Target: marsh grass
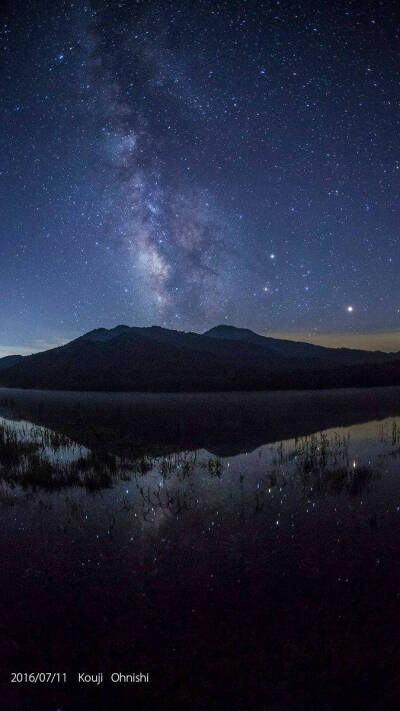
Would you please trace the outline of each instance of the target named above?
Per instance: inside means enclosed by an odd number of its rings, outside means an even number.
[[[271,448],[273,468],[265,475],[265,483],[268,490],[284,486],[289,472],[294,475],[295,480],[299,480],[307,496],[311,492],[318,495],[329,494],[337,495],[344,493],[350,496],[357,496],[367,489],[370,482],[381,478],[381,467],[386,457],[397,455],[400,450],[386,452],[377,456],[378,466],[366,466],[350,459],[350,433],[326,433],[322,432],[307,436],[295,438],[293,446],[285,445],[281,442]],[[380,435],[381,441],[388,444],[400,441],[400,431],[395,422],[386,428],[385,433]]]
[[[166,484],[173,476],[180,484],[190,479],[197,472],[204,471],[211,479],[222,479],[225,469],[223,460],[215,456],[201,457],[197,451],[182,451],[162,455],[120,456],[110,453],[103,442],[97,448],[89,449],[75,442],[64,434],[39,426],[20,422],[0,425],[0,479],[12,488],[54,490],[70,487],[80,487],[92,492],[113,487],[114,482],[135,479],[138,491],[149,511],[159,507],[181,512],[188,507],[187,493],[171,494]],[[258,460],[268,453],[268,462],[262,481],[267,492],[284,487],[290,482],[300,481],[305,493],[311,491],[319,495],[344,493],[350,496],[357,496],[369,486],[370,482],[379,478],[386,458],[400,455],[400,428],[396,420],[385,422],[379,432],[378,438],[389,451],[378,454],[373,465],[353,462],[351,455],[350,432],[324,432],[298,437],[293,440],[277,442],[258,454]],[[240,482],[244,481],[244,471],[240,476]]]
[[[181,452],[157,457],[141,456],[137,458],[121,457],[110,453],[103,445],[95,449],[88,449],[79,445],[65,435],[48,429],[27,423],[0,425],[0,479],[12,488],[54,491],[70,487],[81,487],[93,492],[103,489],[111,488],[116,480],[129,481],[134,476],[138,482],[153,471],[165,481],[175,476],[181,483],[193,474],[197,461],[197,452]],[[149,486],[139,485],[139,492],[151,507],[158,504],[182,510],[186,507],[186,503],[175,498],[168,498],[168,492],[163,493],[161,499],[159,491],[151,491]],[[222,461],[210,458],[202,464],[212,477],[220,477],[222,473]]]
[[[16,429],[9,425],[1,425],[0,430],[0,478],[11,487],[19,486],[23,488],[55,490],[73,486],[85,487],[89,490],[96,490],[110,487],[114,476],[118,473],[116,457],[103,450],[94,453],[78,447],[65,435],[35,426],[24,425]],[[63,457],[61,449],[77,450],[80,455],[69,461]]]

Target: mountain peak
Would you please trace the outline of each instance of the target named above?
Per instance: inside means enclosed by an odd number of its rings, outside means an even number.
[[[131,330],[131,327],[128,326],[123,324],[120,324],[113,328],[108,330],[108,332],[112,338],[116,337]]]
[[[158,327],[131,327],[120,324],[111,329],[97,328],[65,345],[18,359],[12,357],[0,362],[1,386],[55,389],[158,391],[263,389],[361,386],[396,384],[400,382],[400,355],[326,348],[310,344],[266,337],[247,329],[221,323],[202,335]]]
[[[229,324],[220,324],[210,329],[203,334],[205,336],[217,338],[225,338],[234,339],[232,338],[242,339],[249,336],[257,336],[259,335],[249,329],[237,327],[233,325]]]
[[[94,329],[83,335],[77,340],[96,341],[107,341],[117,337],[122,334],[130,330],[131,327],[121,324],[111,329],[101,328]]]

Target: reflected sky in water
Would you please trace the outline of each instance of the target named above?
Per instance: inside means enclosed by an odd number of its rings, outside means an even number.
[[[280,710],[314,708],[396,708],[398,656],[393,632],[399,619],[400,575],[396,562],[400,555],[400,421],[390,401],[390,416],[307,432],[308,426],[299,421],[297,436],[267,441],[256,448],[225,455],[229,447],[182,448],[172,443],[167,452],[151,451],[151,446],[128,448],[112,435],[109,452],[103,440],[93,450],[82,441],[69,437],[70,425],[58,429],[39,424],[54,416],[42,411],[31,421],[17,411],[4,413],[0,421],[3,443],[15,433],[17,442],[35,443],[34,456],[51,464],[53,487],[26,479],[30,453],[24,452],[6,467],[0,446],[1,580],[8,610],[1,620],[3,639],[12,640],[1,651],[2,669],[26,668],[34,658],[36,668],[122,670],[138,667],[150,670],[155,680],[151,688],[135,692],[142,708],[246,708]],[[74,704],[73,709],[106,708],[116,689],[82,694],[70,687],[64,691],[13,689],[12,703],[48,710],[55,699]],[[119,708],[129,708],[133,697],[119,689]],[[80,481],[71,485],[69,476],[81,467]]]

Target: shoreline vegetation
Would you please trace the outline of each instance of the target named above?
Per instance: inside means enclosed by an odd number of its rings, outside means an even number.
[[[275,459],[282,464],[297,461],[303,476],[323,475],[335,486],[354,478],[343,433],[346,427],[372,420],[386,422],[392,417],[392,430],[385,438],[397,447],[400,437],[397,419],[400,390],[388,388],[379,392],[380,398],[372,397],[371,391],[336,392],[326,399],[319,393],[276,395],[249,394],[247,398],[231,395],[187,397],[183,396],[152,398],[123,396],[120,401],[94,395],[82,399],[71,393],[64,401],[58,393],[43,393],[41,399],[36,391],[0,391],[0,481],[8,485],[34,489],[56,490],[71,487],[79,487],[91,491],[112,488],[116,481],[130,481],[132,477],[142,477],[155,470],[163,477],[175,472],[184,478],[198,465],[196,451],[207,452],[207,459],[201,466],[212,476],[221,477],[223,458],[257,450],[267,445],[276,450]],[[367,466],[356,469],[359,483],[361,474],[367,482],[374,473]],[[284,458],[282,449],[284,442],[294,442],[294,450]],[[326,431],[334,433],[332,442],[324,435]],[[277,476],[275,471],[269,473],[271,482]]]
[[[202,472],[208,477],[220,479],[225,471],[224,459],[206,452],[201,456],[195,451],[185,451],[162,455],[150,455],[132,458],[118,456],[105,449],[89,450],[61,433],[26,422],[16,424],[4,421],[0,425],[0,483],[14,489],[51,492],[69,488],[85,488],[89,493],[112,488],[116,482],[134,482],[151,510],[172,505],[176,499],[163,488],[172,477],[181,483]],[[285,441],[276,442],[259,451],[259,457],[268,455],[261,488],[258,481],[255,493],[257,511],[263,505],[266,493],[285,488],[292,477],[299,481],[307,496],[313,491],[313,496],[345,493],[351,497],[360,495],[370,482],[379,478],[385,459],[400,458],[400,422],[395,418],[383,421],[379,433],[379,442],[384,451],[379,454],[376,462],[369,461],[367,466],[352,460],[350,454],[351,435],[349,430],[322,431]],[[151,474],[155,476],[154,480],[146,478]]]

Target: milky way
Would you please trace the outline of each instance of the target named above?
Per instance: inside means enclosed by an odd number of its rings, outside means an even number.
[[[398,139],[399,66],[396,3],[333,3],[301,2],[109,2],[6,3],[0,19],[1,105],[2,280],[0,330],[0,347],[42,347],[100,325],[123,323],[200,330],[220,322],[230,322],[264,332],[303,335],[318,341],[318,335],[371,334],[381,330],[395,345],[400,317],[399,284],[400,256],[398,232],[400,157]]]

